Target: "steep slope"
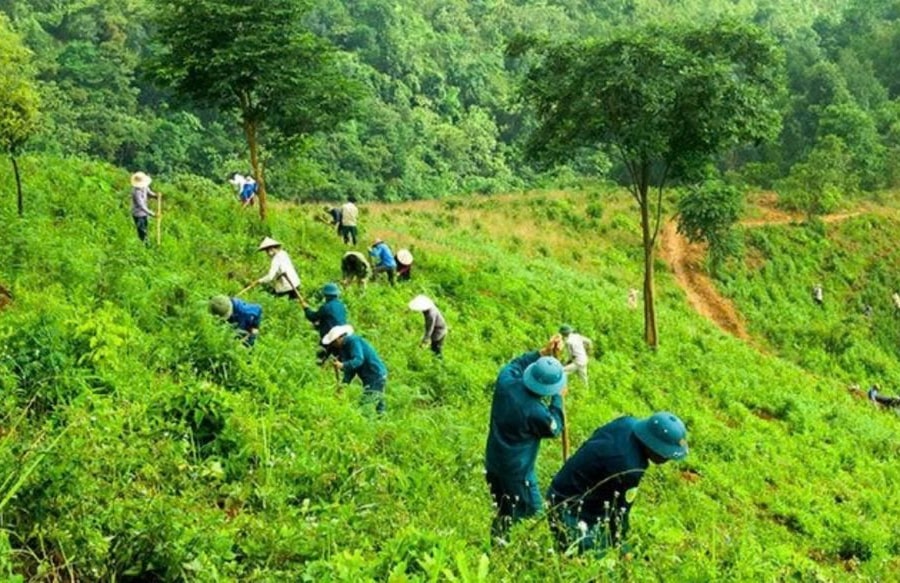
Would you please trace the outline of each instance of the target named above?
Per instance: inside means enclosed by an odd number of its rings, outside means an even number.
[[[336,391],[331,373],[314,366],[315,334],[295,305],[254,290],[246,296],[264,307],[263,331],[256,348],[248,353],[205,310],[210,294],[237,291],[268,267],[254,247],[265,234],[282,240],[301,272],[307,294],[336,277],[343,247],[330,229],[312,219],[320,205],[277,207],[269,227],[236,209],[226,190],[192,178],[157,185],[166,203],[162,247],[142,248],[127,215],[127,175],[114,169],[64,160],[23,159],[28,194],[26,219],[14,218],[12,204],[0,205],[0,284],[9,288],[15,301],[0,312],[0,418],[4,419],[0,448],[1,570],[34,579],[344,580],[685,580],[838,579],[849,570],[864,578],[883,579],[899,567],[892,535],[900,525],[900,502],[883,494],[897,478],[895,435],[900,422],[850,398],[837,382],[751,349],[695,314],[674,281],[659,270],[661,347],[650,353],[640,341],[640,312],[627,307],[626,292],[640,280],[637,220],[626,196],[613,192],[530,193],[395,205],[362,205],[362,241],[383,235],[394,248],[409,247],[416,257],[413,282],[391,288],[382,282],[344,291],[353,324],[379,349],[389,367],[388,414],[375,422],[358,409],[359,385]],[[632,516],[636,558],[574,561],[547,553],[552,544],[544,521],[522,524],[509,547],[490,551],[487,534],[492,511],[481,467],[492,381],[503,362],[541,343],[563,322],[571,323],[598,342],[590,391],[573,382],[568,404],[573,445],[614,416],[668,409],[680,414],[689,426],[691,453],[686,463],[651,468]],[[416,347],[422,321],[404,306],[415,293],[429,293],[443,309],[451,328],[443,364]],[[544,486],[559,465],[559,443],[546,442],[538,464]]]

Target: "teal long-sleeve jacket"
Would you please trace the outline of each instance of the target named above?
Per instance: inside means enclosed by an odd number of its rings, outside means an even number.
[[[346,306],[338,298],[330,298],[317,310],[313,310],[308,307],[304,308],[305,317],[314,325],[321,339],[335,326],[347,324],[348,319]]]
[[[386,378],[388,370],[373,347],[365,340],[359,336],[352,334],[346,337],[341,347],[340,358],[343,365],[342,370],[344,371],[343,382],[350,383],[358,375],[364,387],[377,386]]]
[[[541,358],[537,351],[527,353],[513,360],[502,369],[495,384],[490,420],[490,428],[486,449],[486,469],[489,473],[511,480],[524,480],[534,469],[541,439],[558,436],[562,432],[564,421],[562,407],[562,398],[558,395],[552,397],[548,407],[541,398],[528,390],[523,383],[523,374],[527,366]]]

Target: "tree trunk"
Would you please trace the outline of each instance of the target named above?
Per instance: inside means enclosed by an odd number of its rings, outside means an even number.
[[[641,191],[640,198],[641,224],[642,230],[642,241],[644,253],[644,280],[643,284],[644,304],[645,341],[652,348],[658,348],[658,340],[655,307],[654,284],[654,245],[655,241],[651,233],[648,188],[647,184],[643,184],[639,186]]]
[[[17,187],[17,204],[18,216],[22,217],[24,212],[23,193],[20,174],[16,158],[15,156],[11,156],[11,160]]]
[[[259,159],[257,135],[257,127],[256,123],[245,119],[243,123],[245,133],[250,153],[251,165],[254,177],[258,185],[257,200],[258,198],[260,216],[261,220],[265,221],[267,217],[267,200],[265,182],[264,170]]]

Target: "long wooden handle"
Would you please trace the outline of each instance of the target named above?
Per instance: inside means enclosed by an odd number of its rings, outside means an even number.
[[[255,287],[258,283],[257,281],[252,282],[252,283],[235,294],[237,296],[239,296],[244,293]]]
[[[162,213],[162,194],[157,192],[157,212],[156,233],[157,237],[156,237],[158,247],[161,243],[161,224],[163,216]]]
[[[286,273],[282,272],[279,277],[283,277],[289,284],[292,290],[297,294],[298,298],[297,297],[298,302],[302,305],[306,302],[305,298],[300,293],[289,278]]]

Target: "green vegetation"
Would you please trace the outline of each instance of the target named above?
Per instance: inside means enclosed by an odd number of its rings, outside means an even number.
[[[538,47],[541,62],[529,70],[523,87],[527,99],[534,104],[538,125],[527,143],[533,156],[553,160],[573,158],[581,149],[610,148],[627,172],[629,189],[639,209],[644,255],[643,299],[646,343],[658,346],[654,283],[654,251],[661,224],[664,188],[674,179],[696,176],[728,146],[771,139],[778,130],[778,113],[776,107],[783,67],[782,56],[768,35],[758,28],[725,21],[711,25],[686,27],[658,26],[626,31],[610,39]]]
[[[900,3],[896,0],[679,0],[476,0],[268,0],[0,0],[0,151],[14,162],[0,169],[0,461],[0,574],[7,580],[393,581],[624,581],[891,580],[900,570],[900,502],[895,496],[898,419],[847,392],[848,383],[899,388],[896,242],[900,213],[884,201],[900,182]],[[492,549],[487,538],[492,511],[482,467],[493,380],[503,363],[543,342],[565,321],[597,341],[590,391],[573,386],[567,402],[573,447],[614,416],[667,409],[681,415],[690,430],[687,462],[650,468],[631,516],[634,558],[571,558],[555,555],[547,525],[541,519],[517,525],[510,546]],[[379,350],[389,369],[386,416],[375,420],[358,407],[359,386],[337,387],[331,371],[314,366],[317,335],[296,304],[252,289],[246,298],[264,307],[260,339],[250,351],[206,307],[211,295],[237,292],[269,267],[256,245],[266,235],[281,240],[300,271],[306,296],[338,277],[343,245],[316,217],[322,206],[297,201],[342,199],[350,194],[362,200],[361,241],[378,236],[416,256],[411,284],[344,289],[352,325]],[[696,315],[654,254],[659,221],[678,210],[682,232],[709,244],[717,281],[747,319],[753,342],[734,339]],[[141,245],[128,216],[129,173],[148,171],[166,202],[161,245]],[[735,228],[743,191],[776,188],[780,205],[806,212],[807,223]],[[434,298],[451,326],[443,363],[417,347],[422,319],[405,306],[419,292]],[[238,210],[224,176],[249,162],[270,197],[264,222]],[[547,442],[537,464],[543,487],[560,465],[559,443]],[[643,278],[645,318],[625,300]],[[821,215],[842,207],[854,210],[841,222]],[[810,289],[824,284],[824,308],[811,301]],[[24,213],[20,172],[27,178],[28,210]],[[520,52],[522,38],[546,52]],[[19,185],[18,206],[6,194]]]
[[[744,201],[744,193],[737,187],[727,183],[713,175],[705,180],[699,185],[695,185],[678,199],[678,231],[693,243],[701,242],[707,245],[708,262],[711,273],[716,274],[725,260],[739,252],[739,241],[734,228],[740,217]]]
[[[900,124],[895,49],[900,23],[894,0],[739,0],[729,1],[589,0],[505,1],[325,0],[313,3],[293,2],[292,7],[310,7],[300,23],[291,18],[279,23],[297,31],[290,39],[336,48],[340,77],[314,78],[304,87],[337,99],[346,77],[359,81],[362,93],[354,100],[355,114],[333,123],[298,128],[285,116],[267,117],[262,153],[268,188],[274,198],[339,200],[351,194],[362,200],[409,200],[475,192],[501,192],[599,178],[621,179],[627,169],[609,156],[581,156],[549,172],[522,157],[526,137],[536,124],[536,116],[519,102],[519,87],[531,60],[507,58],[510,41],[520,34],[556,42],[616,37],[650,25],[706,24],[726,19],[760,26],[786,52],[785,98],[778,104],[783,123],[777,142],[726,148],[716,160],[719,166],[767,189],[801,163],[815,172],[822,151],[833,152],[833,138],[842,141],[852,177],[863,191],[896,186],[900,177]],[[152,15],[177,13],[174,3],[158,0],[80,0],[76,2],[0,0],[0,7],[33,55],[43,121],[29,144],[31,151],[98,158],[128,169],[168,178],[187,171],[221,183],[229,171],[249,172],[250,151],[240,116],[229,106],[176,102],[168,84],[154,85],[152,72],[168,43],[193,36],[198,48],[206,30],[262,67],[270,50],[289,54],[291,42],[269,42],[269,26],[250,32],[228,18],[211,18],[201,27],[171,37]],[[226,13],[275,4],[210,0],[189,5],[218,7]],[[236,71],[223,71],[207,58],[215,82],[230,86]],[[280,133],[301,138],[289,148],[278,148]],[[281,106],[288,96],[278,95],[271,103]]]
[[[302,23],[310,7],[295,0],[270,0],[236,2],[219,0],[160,1],[156,16],[160,41],[165,45],[155,59],[155,73],[161,82],[207,106],[238,113],[248,146],[251,165],[259,186],[258,200],[261,219],[266,219],[267,204],[264,165],[260,159],[261,135],[265,130],[270,138],[262,142],[272,151],[284,150],[309,134],[329,127],[347,118],[354,95],[340,71],[336,52],[333,46],[305,30]]]
[[[899,568],[895,537],[900,509],[889,488],[897,479],[896,417],[877,413],[843,389],[852,369],[811,365],[811,372],[735,340],[692,313],[669,277],[660,278],[659,313],[668,333],[656,351],[647,351],[640,338],[641,314],[626,307],[627,289],[640,278],[641,230],[624,191],[540,192],[511,197],[476,197],[388,206],[363,205],[364,240],[380,235],[417,256],[413,283],[393,288],[378,284],[344,293],[354,326],[380,350],[390,370],[387,417],[375,422],[357,408],[358,384],[336,393],[331,372],[314,367],[315,333],[294,303],[250,292],[265,309],[261,337],[251,353],[206,308],[209,295],[237,290],[269,264],[254,248],[267,228],[247,214],[235,213],[228,190],[188,176],[155,185],[169,202],[161,248],[140,246],[127,213],[127,173],[100,164],[26,156],[21,163],[36,192],[24,219],[16,220],[11,204],[0,205],[0,222],[17,228],[0,230],[0,282],[12,290],[15,302],[0,312],[0,513],[0,571],[26,579],[363,580],[726,580],[797,579],[887,578]],[[502,363],[546,338],[563,321],[574,323],[598,343],[590,394],[573,389],[567,402],[574,445],[615,415],[672,409],[687,421],[692,449],[687,462],[651,468],[632,514],[636,559],[570,560],[549,553],[551,538],[543,520],[517,527],[511,547],[489,551],[490,503],[481,468],[492,381]],[[319,207],[271,206],[270,228],[296,260],[307,293],[337,276],[341,246],[330,228],[312,220]],[[420,291],[435,297],[451,326],[443,365],[416,347],[422,319],[404,307]],[[888,249],[893,218],[866,217],[867,234],[826,243],[838,274],[871,249]],[[559,443],[547,442],[537,465],[544,486],[560,463]],[[809,303],[805,292],[770,321],[785,321]],[[827,313],[839,285],[825,278]],[[894,363],[883,362],[885,385],[897,379]],[[872,340],[888,351],[888,337]],[[759,286],[753,297],[769,297]]]
[[[28,52],[22,44],[18,36],[11,32],[5,15],[0,12],[0,149],[10,157],[14,172],[17,191],[17,206],[19,215],[23,215],[24,209],[22,186],[16,157],[28,138],[35,132],[37,124],[37,108],[38,96],[34,86],[33,73]]]
[[[890,296],[900,288],[898,259],[894,250],[898,218],[892,210],[880,209],[832,223],[815,223],[746,228],[742,233],[746,252],[744,257],[731,263],[721,276],[724,290],[736,300],[739,310],[746,316],[753,334],[764,338],[778,353],[811,371],[850,383],[867,386],[877,382],[886,387],[900,386],[898,313]],[[824,310],[811,300],[811,288],[821,282],[825,293]],[[872,306],[872,316],[864,315],[865,305]]]

